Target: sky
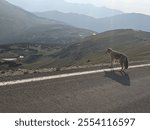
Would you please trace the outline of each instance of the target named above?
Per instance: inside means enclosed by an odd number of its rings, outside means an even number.
[[[112,9],[116,9],[120,10],[124,12],[132,13],[134,12],[138,13],[142,13],[150,15],[150,0],[65,0],[67,3],[68,2],[77,3],[81,3],[90,4],[101,7],[104,6]],[[63,1],[64,1],[64,0],[6,0],[14,4],[16,4],[20,5],[26,9],[30,11],[34,11],[30,9],[33,8],[30,6],[37,5],[39,5],[40,8],[41,3],[45,2],[43,3],[47,4],[45,3],[56,4],[59,2],[59,3]],[[32,1],[32,5],[31,4]]]

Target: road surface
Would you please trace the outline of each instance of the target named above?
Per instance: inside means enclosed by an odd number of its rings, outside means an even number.
[[[117,70],[113,71],[107,70],[109,71],[104,71],[86,74],[77,75],[73,76],[65,76],[54,78],[50,78],[38,81],[21,83],[7,84],[0,82],[0,112],[4,113],[15,112],[13,113],[19,112],[30,113],[28,112],[34,113],[38,112],[45,113],[65,113],[79,112],[86,113],[84,112],[93,113],[99,112],[97,113],[107,112],[111,113],[113,112],[117,113],[126,112],[139,112],[141,113],[146,112],[150,112],[150,65],[145,67],[132,67],[125,72],[127,73],[122,73]]]

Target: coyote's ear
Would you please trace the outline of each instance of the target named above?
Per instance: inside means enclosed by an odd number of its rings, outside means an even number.
[[[112,52],[112,48],[108,48],[108,52]]]

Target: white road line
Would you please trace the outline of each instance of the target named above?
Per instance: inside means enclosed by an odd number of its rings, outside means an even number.
[[[106,71],[119,70],[120,70],[120,67],[116,67],[118,68],[113,68],[113,69],[111,68],[98,70],[88,71],[80,72],[76,72],[72,73],[64,74],[49,76],[40,77],[27,79],[24,79],[12,81],[0,82],[0,86],[13,85],[17,84],[26,83],[40,81],[48,80],[53,79],[57,79],[61,78],[70,77],[84,75],[97,73],[101,73]],[[146,67],[150,66],[150,64],[145,64],[141,65],[138,65],[130,66],[129,69],[137,68]]]

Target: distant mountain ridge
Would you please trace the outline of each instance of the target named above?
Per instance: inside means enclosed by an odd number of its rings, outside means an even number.
[[[100,32],[111,30],[120,29],[130,29],[141,30],[150,32],[150,15],[148,15],[137,13],[125,13],[127,14],[116,15],[116,16],[100,19],[96,22],[100,25],[98,26],[100,26],[99,31]],[[94,27],[97,28],[97,26]]]
[[[34,13],[38,16],[40,16],[46,18],[50,18],[61,21],[66,23],[77,27],[81,27],[87,29],[93,30],[98,32],[102,32],[110,30],[121,29],[135,29],[139,30],[148,31],[150,32],[150,16],[148,15],[141,14],[137,13],[127,13],[114,16],[103,18],[95,18],[85,15],[78,14],[74,13],[64,13],[56,11],[46,11],[48,12],[38,13]]]
[[[12,0],[14,1],[8,0],[13,3],[14,3],[23,8],[32,12],[40,12],[52,10],[56,10],[61,12],[70,13],[70,12],[80,14],[87,15],[93,17],[100,18],[112,16],[120,14],[124,13],[123,12],[119,10],[107,8],[108,7],[98,7],[91,4],[87,4],[75,3],[68,2],[64,0],[32,0],[27,0],[20,2],[20,0]]]
[[[93,31],[88,30],[84,29],[76,28],[72,26],[66,25],[65,23],[54,20],[50,20],[43,18],[41,18],[16,6],[15,6],[4,0],[0,0],[0,42],[1,44],[5,43],[24,42],[45,43],[62,43],[75,42],[76,40],[86,36],[92,35]]]

